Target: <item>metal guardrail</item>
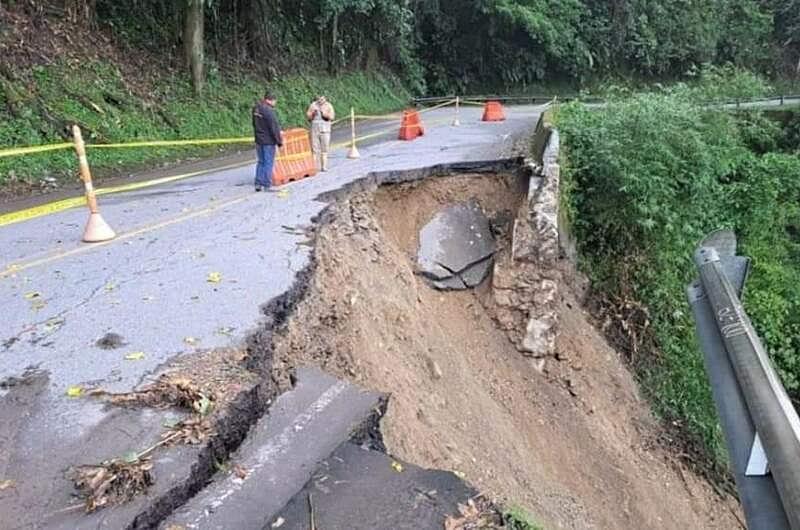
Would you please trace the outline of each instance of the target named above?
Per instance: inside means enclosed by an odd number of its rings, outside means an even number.
[[[700,278],[687,288],[688,298],[694,314],[698,338],[702,349],[715,403],[726,440],[733,473],[749,530],[800,530],[800,420],[763,346],[742,306],[741,299],[750,266],[749,258],[736,255],[736,236],[730,230],[711,233],[700,245],[694,255]]]
[[[570,101],[579,100],[589,103],[605,103],[605,98],[591,96],[576,95],[537,95],[515,96],[489,95],[459,96],[462,100],[479,101],[499,101],[512,104],[525,102],[534,103],[545,103],[553,100],[556,96],[559,101]],[[800,104],[800,95],[780,95],[768,97],[741,99],[731,99],[709,102],[708,106],[723,106],[739,108],[761,108],[778,107],[793,104]],[[449,96],[436,96],[412,98],[411,103],[415,105],[443,102],[454,99],[456,95]]]
[[[555,95],[536,95],[514,96],[492,95],[477,95],[473,96],[459,96],[460,100],[485,102],[488,101],[498,101],[511,104],[518,103],[546,103],[554,99]],[[447,101],[456,98],[454,94],[453,96],[419,97],[411,99],[411,103],[416,105]],[[559,101],[572,101],[578,99],[585,101],[596,102],[602,102],[602,99],[594,97],[581,97],[577,95],[557,95]]]

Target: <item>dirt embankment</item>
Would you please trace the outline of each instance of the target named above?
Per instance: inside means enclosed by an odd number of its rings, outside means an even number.
[[[558,358],[543,366],[522,357],[492,321],[491,279],[473,292],[436,292],[413,272],[418,230],[443,204],[475,197],[489,216],[502,219],[504,210],[514,211],[524,195],[524,186],[512,176],[463,176],[381,188],[338,203],[334,222],[321,228],[317,240],[318,267],[308,295],[277,339],[273,376],[285,389],[292,367],[313,363],[361,385],[392,394],[381,427],[389,453],[420,465],[455,470],[476,486],[508,504],[518,504],[537,516],[548,528],[710,528],[729,529],[742,527],[737,502],[721,495],[656,443],[661,432],[618,355],[595,329],[568,287],[563,288]],[[499,240],[507,248],[509,243],[507,234]]]

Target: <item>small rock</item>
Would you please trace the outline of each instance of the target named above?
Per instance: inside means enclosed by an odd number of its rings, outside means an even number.
[[[109,332],[98,340],[95,344],[99,347],[106,350],[115,349],[123,346],[126,344],[123,337],[117,333]]]
[[[541,374],[543,374],[545,371],[546,360],[544,358],[540,358],[542,359],[534,360],[532,364],[535,370]]]
[[[575,397],[579,396],[578,395],[574,382],[570,379],[565,379],[566,387],[571,396]]]
[[[443,373],[438,363],[429,357],[428,356],[427,363],[428,369],[433,380],[438,380],[443,377]]]

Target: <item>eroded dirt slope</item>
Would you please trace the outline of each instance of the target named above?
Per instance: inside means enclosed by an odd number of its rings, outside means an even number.
[[[545,367],[521,356],[491,320],[490,279],[474,292],[437,292],[413,273],[417,231],[443,204],[476,198],[489,216],[501,221],[520,201],[524,190],[514,176],[464,176],[432,179],[419,183],[388,187],[354,196],[338,204],[334,222],[321,228],[317,240],[317,269],[310,292],[277,340],[274,377],[286,388],[292,367],[312,363],[366,387],[392,394],[381,426],[389,453],[423,466],[450,469],[463,474],[473,485],[509,504],[518,504],[537,516],[549,528],[711,528],[728,529],[742,527],[736,501],[722,497],[656,443],[660,431],[617,353],[607,345],[566,287],[561,305],[562,330],[558,345],[560,361],[550,360]],[[500,238],[501,245],[508,245],[507,236]]]

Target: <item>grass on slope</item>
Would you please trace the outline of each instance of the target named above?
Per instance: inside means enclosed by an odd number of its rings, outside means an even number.
[[[566,153],[563,177],[568,216],[575,231],[583,264],[597,289],[606,296],[611,314],[627,321],[620,333],[629,345],[629,353],[640,374],[643,387],[662,416],[703,442],[706,452],[718,463],[727,459],[701,355],[695,340],[694,324],[684,288],[698,274],[691,258],[696,245],[707,232],[719,228],[734,228],[740,240],[740,253],[753,258],[753,271],[743,302],[792,397],[800,397],[800,183],[800,148],[791,118],[783,129],[759,112],[733,113],[704,108],[693,95],[682,89],[658,93],[644,93],[612,101],[604,109],[589,109],[577,103],[562,107],[557,117]]]
[[[211,73],[202,97],[195,97],[184,75],[168,75],[136,86],[137,80],[127,79],[113,64],[99,61],[87,64],[61,62],[53,65],[35,67],[26,74],[0,78],[0,148],[64,142],[66,128],[74,122],[80,125],[88,142],[103,143],[139,140],[158,140],[248,136],[252,134],[250,112],[253,102],[263,94],[266,84],[253,78],[229,79]],[[377,113],[399,109],[407,100],[408,94],[393,75],[380,72],[366,73],[347,73],[336,78],[307,75],[287,76],[268,85],[279,94],[278,113],[284,128],[306,124],[303,114],[309,102],[318,91],[326,94],[343,117],[352,105],[360,113]],[[32,187],[49,177],[61,180],[76,178],[74,153],[68,150],[21,157],[0,158],[0,188],[13,186]],[[126,149],[92,150],[89,155],[92,168],[101,174],[154,163],[161,160],[215,151],[208,148],[136,148]],[[236,147],[248,148],[245,143]]]

